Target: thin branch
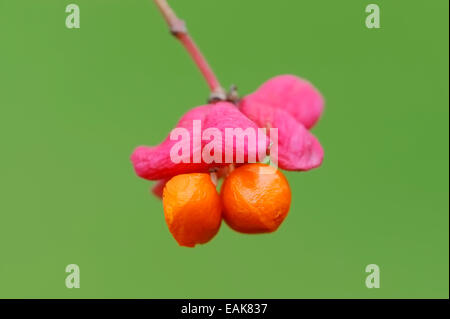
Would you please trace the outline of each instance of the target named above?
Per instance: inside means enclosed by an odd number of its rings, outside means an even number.
[[[198,68],[204,77],[211,91],[210,100],[226,100],[226,94],[205,58],[193,40],[189,35],[184,20],[179,19],[166,0],[154,0],[162,14],[168,25],[172,34],[180,41],[196,64]]]

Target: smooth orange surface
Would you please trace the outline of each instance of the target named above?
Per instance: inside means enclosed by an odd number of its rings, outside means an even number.
[[[201,173],[195,173],[191,174],[183,174],[175,176],[168,181],[163,191],[163,205],[166,222],[172,235],[181,246],[193,247],[197,244],[202,244],[207,242],[213,238],[219,230],[221,222],[221,207],[220,198],[215,186],[212,182],[209,174]]]
[[[227,224],[233,229],[239,232],[246,233],[263,233],[275,231],[280,225],[287,215],[290,207],[291,199],[291,191],[288,183],[282,172],[268,165],[259,163],[243,165],[230,173],[223,183],[221,191],[221,196],[223,211],[223,216]]]

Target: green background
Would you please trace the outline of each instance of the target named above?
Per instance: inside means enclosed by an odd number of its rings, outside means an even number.
[[[323,92],[326,102],[325,114],[314,130],[326,151],[323,167],[306,173],[286,172],[294,194],[289,217],[274,235],[244,235],[231,231],[225,224],[211,243],[191,249],[178,246],[167,230],[160,201],[149,194],[150,182],[135,177],[129,158],[134,146],[158,144],[187,109],[204,103],[209,90],[187,54],[171,36],[155,5],[150,0],[73,0],[81,8],[81,29],[65,28],[65,7],[71,1],[53,0],[0,0],[0,297],[55,298],[218,298],[222,297],[337,298],[448,297],[449,251],[449,210],[448,1],[375,1],[381,7],[381,30],[365,28],[365,6],[373,1],[174,0],[170,1],[209,60],[224,86],[238,84],[241,94],[249,93],[270,77],[288,72],[307,78]],[[381,289],[365,288],[365,265],[377,263],[381,270]],[[65,288],[65,267],[72,262],[81,268],[81,289]]]

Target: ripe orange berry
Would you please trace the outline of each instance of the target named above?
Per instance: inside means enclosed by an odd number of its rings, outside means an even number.
[[[268,165],[259,163],[242,165],[230,173],[223,183],[221,191],[221,196],[223,211],[223,216],[227,224],[233,229],[239,232],[246,233],[265,233],[275,231],[286,217],[290,208],[291,196],[291,191],[288,182],[282,173],[277,169]]]
[[[221,206],[220,199],[215,186],[212,182],[209,174],[201,173],[195,173],[191,174],[183,174],[175,176],[168,181],[163,191],[163,205],[166,221],[170,231],[180,246],[194,247],[197,244],[202,244],[207,242],[213,238],[219,230],[221,222]]]

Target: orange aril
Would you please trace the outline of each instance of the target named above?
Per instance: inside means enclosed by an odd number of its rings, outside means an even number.
[[[193,247],[197,244],[202,244],[207,242],[213,238],[219,230],[221,222],[221,207],[220,198],[209,174],[200,173],[178,175],[170,179],[165,186],[163,192],[163,205],[166,222],[172,235],[181,246]]]
[[[242,165],[230,173],[226,178],[222,186],[221,192],[221,196],[223,212],[223,217],[227,224],[233,229],[239,232],[246,233],[265,233],[275,231],[280,225],[287,215],[290,207],[291,199],[291,191],[288,183],[281,171],[269,165],[258,163]]]

